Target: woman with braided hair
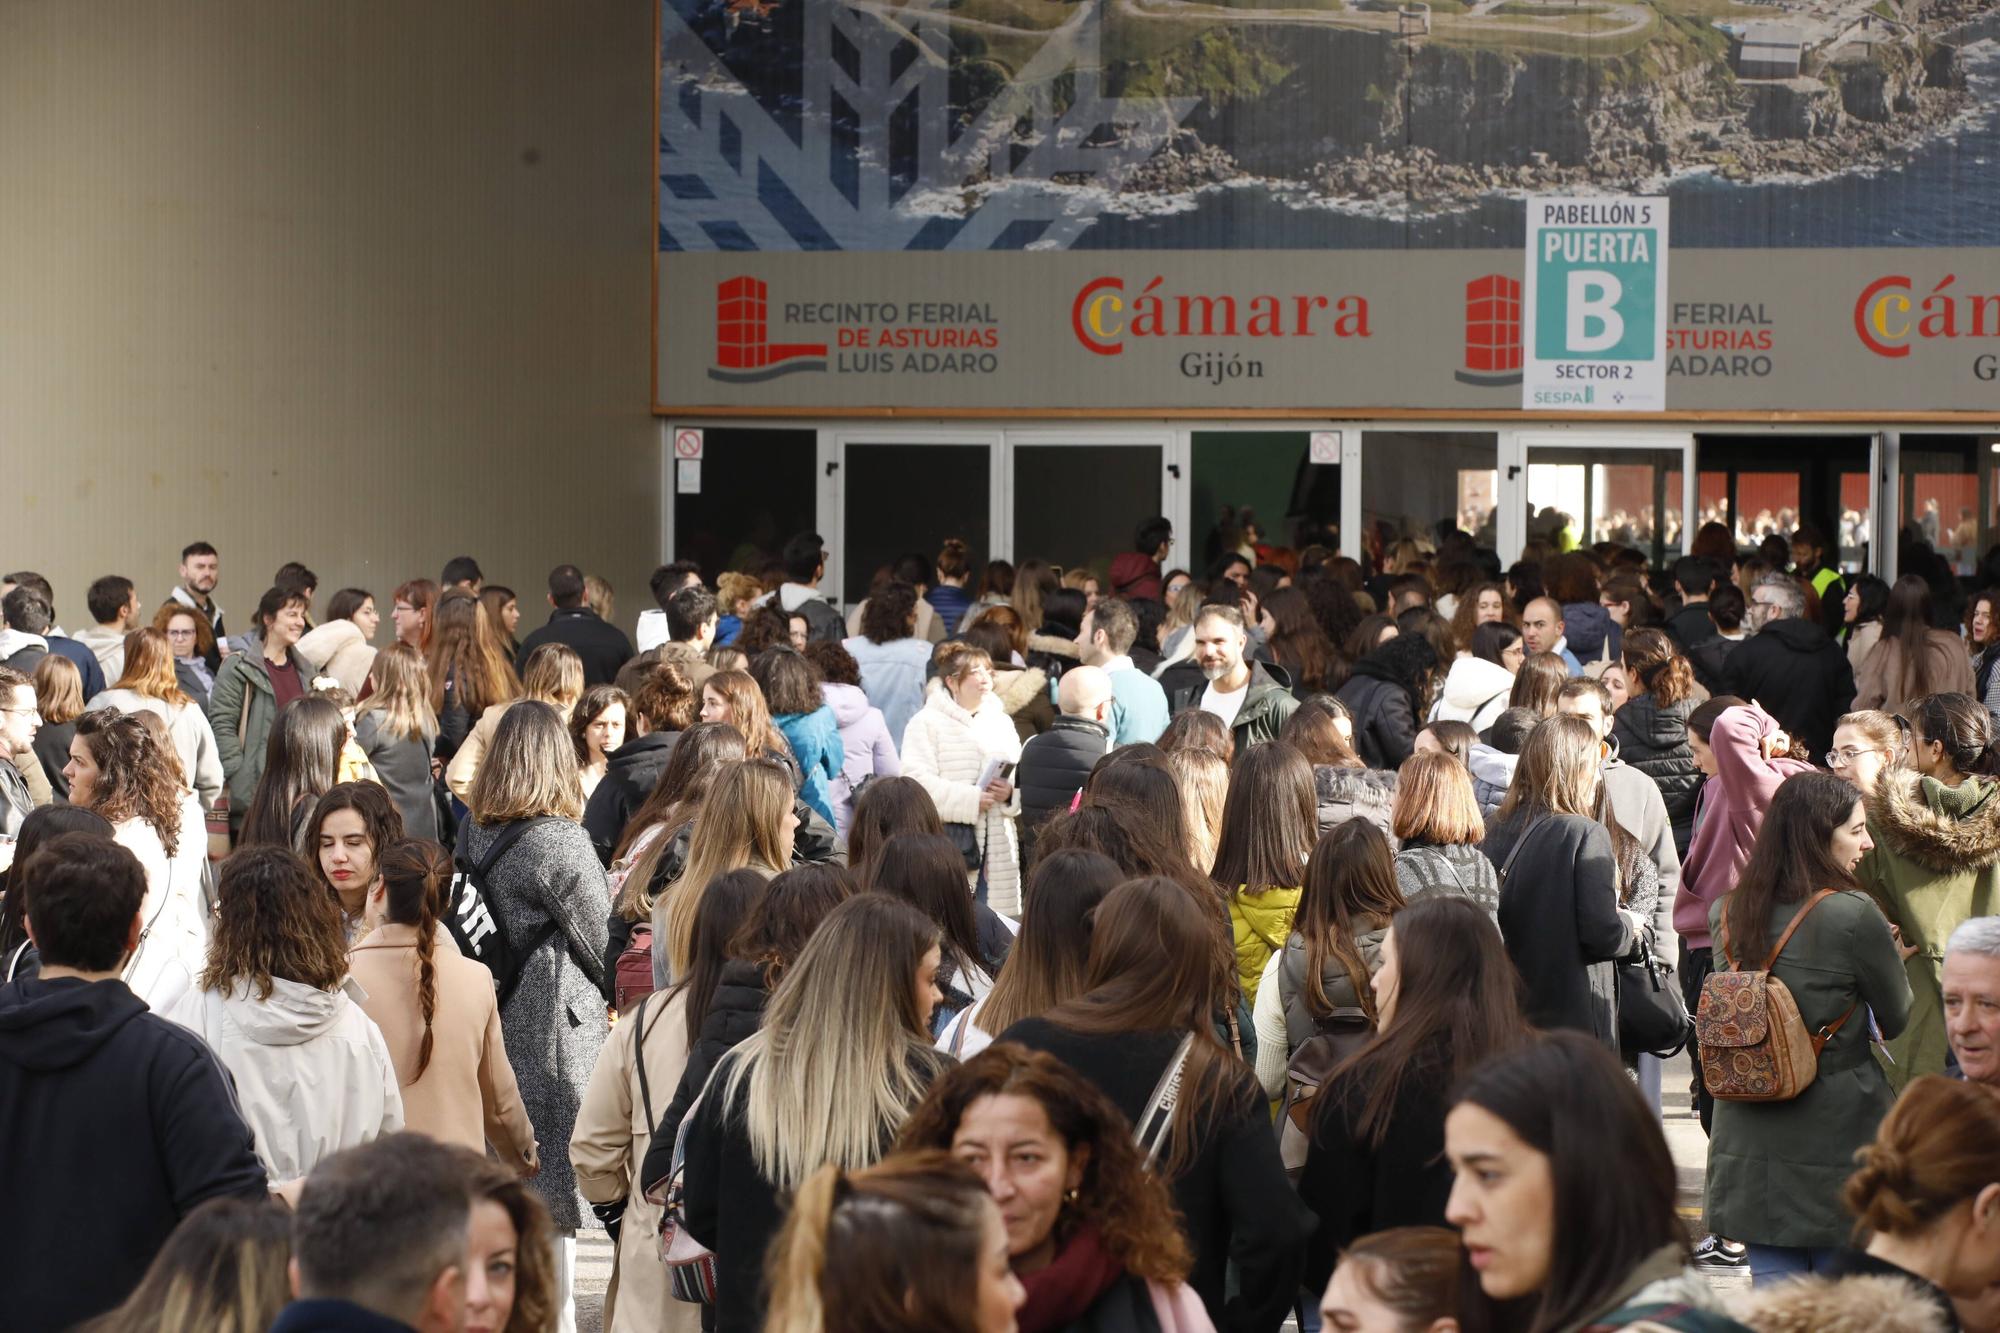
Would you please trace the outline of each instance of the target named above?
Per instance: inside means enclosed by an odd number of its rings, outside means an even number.
[[[364,908],[364,936],[352,947],[351,975],[367,993],[360,1006],[382,1031],[402,1094],[406,1128],[482,1152],[490,1142],[508,1168],[525,1177],[539,1169],[535,1139],[502,1041],[502,1027],[489,970],[448,946],[439,949],[440,919],[450,874],[450,858],[437,844],[423,839],[397,839],[381,848]]]

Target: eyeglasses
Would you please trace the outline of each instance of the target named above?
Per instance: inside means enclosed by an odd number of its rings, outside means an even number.
[[[1822,757],[1830,768],[1838,769],[1851,765],[1862,755],[1884,753],[1880,748],[1847,747],[1826,752]]]
[[[166,636],[171,640],[192,640],[197,637],[196,632],[191,629],[166,630]]]
[[[31,705],[24,707],[17,707],[11,706],[0,708],[0,712],[39,717],[39,710],[37,705]]]

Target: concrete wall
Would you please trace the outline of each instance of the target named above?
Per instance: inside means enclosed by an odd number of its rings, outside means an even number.
[[[540,623],[546,569],[565,559],[612,579],[626,626],[651,602],[643,581],[658,556],[658,439],[649,410],[651,11],[641,0],[582,4],[225,0],[8,0],[0,6],[0,569],[37,568],[54,580],[62,623],[78,626],[89,579],[113,571],[137,579],[149,611],[172,584],[179,547],[201,537],[222,549],[224,606],[239,629],[279,563],[297,557],[321,575],[322,597],[350,582],[378,593],[386,625],[390,588],[465,552],[524,596],[523,632]]]

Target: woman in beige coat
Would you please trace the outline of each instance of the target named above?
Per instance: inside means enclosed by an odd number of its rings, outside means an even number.
[[[566,725],[585,688],[582,660],[567,644],[547,643],[538,646],[523,663],[521,699],[541,700],[555,707]],[[486,708],[452,758],[444,774],[448,787],[459,800],[469,805],[473,784],[503,715],[517,700],[509,699]]]
[[[402,1094],[406,1128],[483,1153],[489,1143],[505,1165],[526,1177],[539,1171],[534,1133],[507,1057],[491,973],[481,964],[460,954],[447,940],[438,949],[439,913],[450,865],[437,843],[407,839],[391,843],[378,857],[378,876],[366,899],[363,937],[352,947],[351,976],[368,993],[360,1006],[383,1032]]]
[[[1957,634],[1931,628],[1931,597],[1928,582],[1913,575],[1899,578],[1893,586],[1882,619],[1882,635],[1856,674],[1855,710],[1902,711],[1906,704],[1933,693],[1973,693],[1975,684],[1967,651]]]

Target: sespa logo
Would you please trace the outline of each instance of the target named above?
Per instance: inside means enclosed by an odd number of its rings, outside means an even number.
[[[1124,278],[1104,276],[1084,284],[1072,302],[1072,334],[1085,349],[1099,356],[1122,356],[1128,339],[1371,337],[1368,303],[1361,295],[1328,296],[1315,294],[1185,295],[1160,292],[1165,277],[1157,275],[1129,299]],[[1262,362],[1236,355],[1226,358],[1216,352],[1188,352],[1180,358],[1181,374],[1219,384],[1224,378],[1263,378]]]
[[[767,338],[768,284],[751,276],[738,276],[718,283],[717,310],[716,364],[707,371],[710,379],[734,383],[754,383],[801,371],[826,371],[827,344],[771,344]]]
[[[1908,275],[1889,275],[1878,278],[1862,289],[1853,306],[1853,327],[1861,343],[1874,354],[1886,358],[1908,358],[1916,341],[2000,337],[2000,295],[1975,295],[1948,291],[1956,282],[1956,275],[1947,275],[1919,299],[1912,295],[1915,285]],[[1983,379],[1994,379],[1993,354],[1983,353],[1974,358],[1974,371]]]
[[[1458,382],[1483,386],[1518,385],[1523,379],[1521,282],[1505,274],[1488,274],[1468,282],[1465,289],[1465,320],[1464,365],[1454,373]]]

